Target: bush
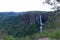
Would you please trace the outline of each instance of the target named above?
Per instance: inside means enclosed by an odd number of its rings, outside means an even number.
[[[15,40],[15,38],[14,37],[5,35],[4,39],[7,40]]]
[[[36,33],[33,35],[32,36],[33,39],[37,39],[41,38],[48,37],[48,33],[45,31],[43,32],[39,33],[41,32]]]
[[[14,37],[3,32],[0,32],[0,40],[16,40]]]
[[[60,31],[58,29],[58,31],[51,33],[50,33],[49,37],[53,39],[59,39],[60,37]]]

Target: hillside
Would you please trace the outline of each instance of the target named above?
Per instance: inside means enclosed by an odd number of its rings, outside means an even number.
[[[50,37],[48,35],[50,35],[50,33],[54,32],[60,29],[60,11],[55,11],[55,12],[40,12],[40,11],[29,11],[29,12],[22,12],[23,14],[18,13],[17,15],[16,13],[12,13],[11,11],[10,13],[0,13],[1,15],[0,15],[0,31],[2,34],[4,38],[6,36],[9,37],[9,38],[12,37],[12,40],[15,40],[15,37],[17,40],[21,40],[19,38],[22,38],[22,40],[25,38],[26,38],[26,40],[28,40],[28,38],[31,38],[35,40],[35,38],[39,39],[37,38]],[[39,31],[41,30],[39,28],[40,27],[39,20],[41,14],[42,15],[42,22],[45,24],[43,25],[43,32],[41,33]],[[34,37],[36,35],[36,37]],[[0,38],[2,38],[1,36]],[[38,36],[38,35],[40,35]],[[6,17],[5,16],[6,16]],[[60,31],[59,31],[60,32]],[[10,36],[11,35],[11,36]],[[34,38],[33,37],[34,37]],[[9,39],[10,40],[10,39]],[[30,40],[30,39],[29,40]]]

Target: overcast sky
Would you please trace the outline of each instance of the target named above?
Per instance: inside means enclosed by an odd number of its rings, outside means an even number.
[[[52,11],[52,9],[51,9],[53,6],[47,4],[43,5],[42,2],[45,0],[0,0],[0,12],[11,12],[9,11],[16,12],[29,11]]]

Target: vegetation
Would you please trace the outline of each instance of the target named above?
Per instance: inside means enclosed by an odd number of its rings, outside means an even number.
[[[0,40],[38,40],[40,38],[51,38],[56,39],[54,38],[59,39],[60,39],[60,29],[59,31],[60,27],[60,11],[50,12],[43,12],[36,11],[32,11],[28,12],[22,12],[23,14],[18,13],[20,14],[10,14],[9,12],[8,17],[6,13],[4,15],[2,14],[4,16],[0,16]],[[39,23],[39,18],[41,14],[42,16],[42,22],[44,23],[43,28],[43,32],[41,33],[39,32],[39,28],[40,24]],[[12,15],[12,16],[11,17],[11,15]]]

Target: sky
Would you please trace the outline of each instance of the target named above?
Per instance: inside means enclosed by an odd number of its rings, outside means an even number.
[[[46,1],[44,0],[0,0],[0,12],[17,12],[30,11],[53,11],[55,10],[51,9],[53,6],[46,4],[42,4],[43,1]]]

